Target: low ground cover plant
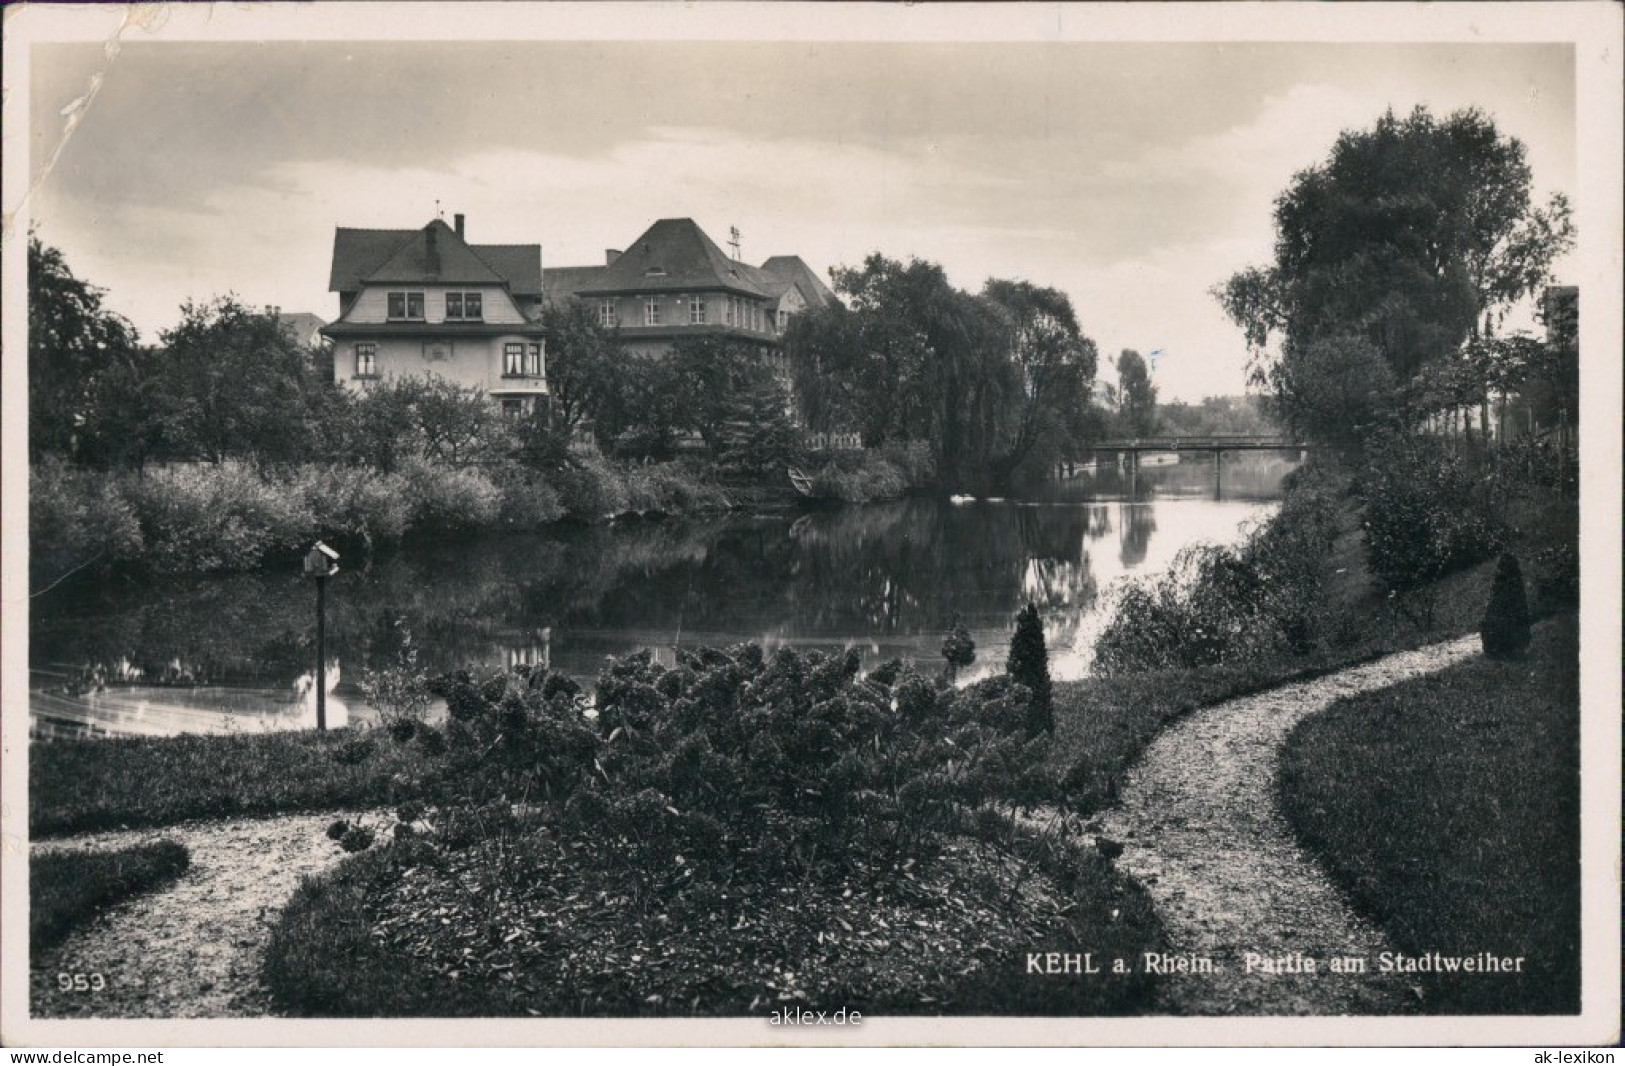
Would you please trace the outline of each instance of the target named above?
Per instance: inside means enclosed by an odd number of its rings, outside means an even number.
[[[403,833],[298,894],[267,953],[267,978],[284,1007],[302,1013],[749,1014],[771,1001],[838,1004],[888,1012],[975,1010],[1047,1013],[1113,1013],[1129,1009],[1145,995],[1145,976],[1028,978],[1024,952],[1041,943],[1136,956],[1156,939],[1146,901],[1099,858],[1061,843],[1053,821],[1028,822],[1023,814],[1058,798],[1059,779],[1044,763],[1048,737],[1028,735],[1030,692],[1005,676],[957,690],[891,663],[862,676],[856,656],[740,648],[680,653],[673,669],[638,654],[614,662],[598,678],[595,717],[584,716],[583,694],[569,678],[543,671],[442,677],[436,686],[448,703],[444,761],[414,777]],[[343,942],[344,967],[331,963],[334,937]]]
[[[62,940],[67,934],[107,908],[141,892],[148,891],[180,876],[190,866],[187,848],[177,842],[166,840],[110,851],[62,851],[33,855],[29,862],[29,897],[30,901],[29,946],[34,961],[38,962],[42,953]]]
[[[1502,662],[1484,658],[1336,704],[1293,730],[1283,751],[1280,787],[1284,810],[1297,833],[1362,911],[1378,923],[1399,952],[1525,958],[1521,973],[1414,974],[1423,1011],[1445,1014],[1558,1014],[1579,1010],[1579,712],[1577,619],[1570,614],[1537,627],[1526,662]]]

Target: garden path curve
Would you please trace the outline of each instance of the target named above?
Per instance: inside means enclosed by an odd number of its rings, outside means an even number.
[[[275,919],[304,877],[328,870],[346,855],[324,832],[335,818],[356,818],[353,812],[322,813],[193,822],[149,829],[112,831],[34,842],[31,852],[74,849],[108,850],[167,839],[184,843],[190,854],[190,868],[176,881],[113,906],[50,950],[30,974],[30,1013],[37,1018],[204,1018],[263,1017],[274,1013],[258,972]],[[58,985],[58,973],[102,974],[107,986],[99,992],[63,992]],[[365,820],[376,828],[391,819],[374,815]]]
[[[1381,932],[1353,911],[1311,856],[1299,846],[1277,800],[1280,748],[1294,725],[1340,699],[1445,668],[1479,653],[1479,637],[1473,636],[1389,656],[1329,675],[1200,709],[1157,737],[1126,776],[1119,805],[1101,816],[1100,834],[1125,845],[1116,865],[1146,886],[1168,934],[1171,952],[1212,958],[1216,973],[1164,976],[1155,1012],[1184,1016],[1393,1014],[1417,1005],[1408,981],[1376,972],[1377,954],[1389,948]],[[1245,972],[1244,954],[1272,957],[1301,954],[1318,962],[1317,974]],[[1371,969],[1364,977],[1327,973],[1332,956],[1363,956]]]

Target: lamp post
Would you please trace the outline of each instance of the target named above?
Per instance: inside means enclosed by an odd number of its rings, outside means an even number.
[[[304,557],[304,575],[316,581],[316,669],[315,678],[317,731],[322,733],[326,731],[325,697],[325,580],[337,573],[339,554],[319,540]]]

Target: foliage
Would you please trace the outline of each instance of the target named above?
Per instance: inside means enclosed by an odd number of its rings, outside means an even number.
[[[550,473],[549,477],[567,514],[578,520],[593,521],[628,511],[630,500],[626,483],[614,466],[596,451],[573,453],[568,464]]]
[[[1489,557],[1500,547],[1506,536],[1490,481],[1479,474],[1462,455],[1439,447],[1438,442],[1392,433],[1372,443],[1367,450],[1367,463],[1360,485],[1365,504],[1364,528],[1372,572],[1385,593],[1402,594],[1423,588],[1444,575]]]
[[[1475,110],[1458,111],[1440,122],[1421,106],[1403,120],[1388,111],[1371,130],[1342,132],[1325,164],[1300,172],[1276,203],[1276,259],[1270,267],[1242,270],[1213,292],[1231,318],[1243,328],[1255,356],[1254,379],[1269,384],[1284,412],[1303,425],[1292,370],[1318,339],[1358,335],[1380,351],[1401,384],[1429,363],[1450,358],[1470,336],[1487,335],[1506,308],[1546,283],[1551,263],[1573,245],[1567,201],[1556,195],[1543,210],[1530,206],[1531,177],[1522,143],[1500,135],[1491,119]],[[1272,336],[1283,340],[1278,359],[1265,354]]]
[[[697,467],[680,463],[663,463],[630,466],[625,472],[629,509],[644,513],[682,514],[728,509],[730,503],[725,493],[706,477],[705,473]]]
[[[1003,678],[961,692],[940,689],[914,674],[903,674],[890,685],[858,677],[856,656],[799,655],[784,648],[769,658],[752,646],[727,651],[680,652],[676,669],[662,668],[642,653],[611,664],[598,679],[596,721],[583,718],[577,687],[565,677],[535,670],[478,679],[464,673],[439,680],[436,690],[448,700],[450,770],[443,800],[465,808],[547,799],[542,818],[581,862],[616,870],[635,881],[689,883],[832,876],[877,849],[907,853],[926,845],[928,832],[954,825],[962,814],[993,801],[1027,807],[1044,799],[1050,786],[1038,769],[1043,744],[1026,739],[1028,691]]]
[[[817,498],[852,503],[862,503],[901,497],[912,484],[903,470],[877,450],[867,449],[861,452],[837,453],[811,474],[813,496]]]
[[[383,668],[362,670],[359,686],[367,703],[379,712],[381,723],[385,728],[411,739],[415,733],[415,726],[425,722],[431,701],[427,685],[427,674],[419,667],[419,656],[410,631],[398,619],[395,624],[399,638],[393,662]]]
[[[100,570],[140,558],[146,545],[135,508],[115,483],[103,476],[77,469],[60,458],[48,455],[31,466],[28,495],[30,552],[29,557],[30,581],[33,586],[47,585],[81,569],[94,565]]]
[[[952,672],[972,665],[975,659],[975,643],[969,632],[963,625],[955,622],[944,639],[941,651]]]
[[[126,477],[120,482],[140,521],[145,548],[144,561],[154,572],[171,572],[251,569],[271,555],[295,553],[305,546],[315,522],[301,495],[278,482],[265,480],[252,469],[231,463],[218,466],[185,464]]]
[[[976,488],[1007,483],[1024,463],[1064,452],[1074,441],[1095,367],[1095,344],[1082,334],[1069,300],[1056,290],[994,279],[976,296],[951,287],[941,266],[915,259],[906,264],[875,254],[861,266],[836,272],[836,289],[851,303],[799,315],[784,339],[805,421],[816,431],[857,431],[866,446],[918,442],[928,445],[934,472],[946,488]]]
[[[1157,390],[1150,380],[1146,361],[1137,351],[1126,349],[1119,354],[1116,366],[1118,378],[1118,415],[1121,420],[1123,433],[1135,437],[1150,435],[1156,428]]]
[[[390,473],[353,466],[329,465],[302,465],[287,474],[286,483],[312,517],[311,535],[335,541],[357,541],[369,549],[376,544],[398,541],[403,537],[415,516],[405,477],[397,473]]]
[[[1480,628],[1483,651],[1486,656],[1497,659],[1522,659],[1530,644],[1530,614],[1521,570],[1516,556],[1508,552],[1500,556],[1491,593]]]
[[[549,338],[547,375],[552,417],[557,428],[566,434],[600,418],[617,400],[626,361],[617,347],[615,331],[607,330],[599,324],[591,308],[577,299],[546,306],[541,320]]]
[[[1282,433],[1282,428],[1267,409],[1263,398],[1255,395],[1209,396],[1196,404],[1181,402],[1159,402],[1156,410],[1160,434],[1179,437],[1235,435],[1273,436]]]
[[[416,459],[422,463],[455,464],[498,456],[511,447],[510,429],[481,390],[427,374],[421,377],[393,377],[370,384],[362,395],[346,398],[337,414],[337,447],[350,459],[387,471]]]
[[[171,459],[220,461],[234,456],[261,464],[301,461],[321,452],[329,406],[340,403],[325,354],[302,348],[274,316],[249,310],[229,295],[206,304],[188,303],[181,307],[181,323],[161,335],[162,346],[156,355],[150,391],[157,445]]]
[[[1580,1007],[1580,842],[1579,651],[1576,619],[1572,616],[1537,629],[1527,662],[1503,663],[1481,658],[1341,702],[1299,724],[1288,737],[1281,756],[1281,806],[1299,838],[1358,909],[1376,922],[1396,951],[1471,956],[1480,951],[1526,959],[1521,973],[1415,975],[1422,1011],[1448,1015],[1573,1014]]]
[[[1321,562],[1334,538],[1335,499],[1324,484],[1310,479],[1289,493],[1278,512],[1237,547],[1196,544],[1183,550],[1168,572],[1153,582],[1134,582],[1122,588],[1108,624],[1095,644],[1093,670],[1100,675],[1111,676],[1161,669],[1235,665],[1306,652],[1321,638],[1325,612],[1321,600]]]
[[[30,232],[27,251],[28,289],[28,365],[29,455],[36,461],[49,454],[100,465],[131,463],[142,458],[146,443],[139,417],[146,360],[130,322],[103,307],[104,291],[74,276],[60,251],[44,244]]]
[[[1054,724],[1051,684],[1042,622],[1035,604],[1029,603],[1018,614],[1007,661],[1007,673],[1014,682],[1026,689],[1028,698],[1024,725],[1029,736],[1053,732]]]
[[[410,459],[401,468],[406,497],[412,508],[415,525],[441,533],[473,531],[495,525],[503,512],[503,498],[500,490],[482,470],[472,467],[452,467],[420,459]]]
[[[1330,336],[1311,341],[1301,356],[1281,367],[1282,386],[1294,398],[1283,414],[1294,432],[1316,439],[1346,452],[1354,452],[1370,434],[1393,421],[1397,388],[1394,373],[1380,351],[1370,342],[1358,336]]]
[[[29,948],[34,963],[39,964],[43,952],[61,941],[69,932],[93,919],[98,913],[141,892],[150,891],[180,876],[189,867],[189,853],[183,845],[170,839],[113,850],[57,851],[32,854],[27,862],[29,882]]]
[[[503,463],[492,468],[488,473],[500,495],[500,523],[507,529],[529,531],[540,529],[565,517],[565,509],[557,491],[544,474],[534,469],[515,463]]]

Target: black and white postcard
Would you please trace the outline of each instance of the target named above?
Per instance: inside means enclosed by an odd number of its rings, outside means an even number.
[[[1619,1039],[1621,8],[1615,4],[699,4],[18,5],[5,16],[3,1041],[9,1046],[733,1044],[1606,1045]]]

